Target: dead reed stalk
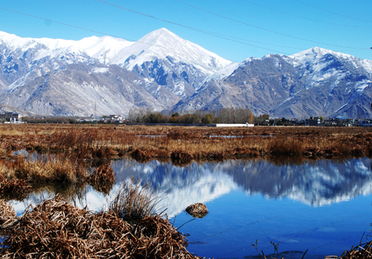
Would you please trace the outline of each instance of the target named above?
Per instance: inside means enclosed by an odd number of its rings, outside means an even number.
[[[371,259],[372,257],[372,241],[370,241],[368,242],[363,244],[357,245],[359,246],[354,247],[350,250],[349,251],[345,251],[341,257],[343,259]]]
[[[0,199],[0,230],[1,230],[3,225],[6,225],[7,222],[11,220],[14,220],[16,216],[16,214],[13,208],[4,201],[5,200]]]

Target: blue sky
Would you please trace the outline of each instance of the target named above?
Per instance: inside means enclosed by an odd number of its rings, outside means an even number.
[[[34,37],[45,37],[71,39],[77,39],[102,33],[121,37],[130,40],[137,40],[147,33],[158,28],[165,27],[182,37],[198,44],[230,60],[239,61],[249,57],[260,57],[269,53],[292,54],[311,47],[317,46],[351,54],[361,58],[372,59],[372,0],[211,0],[139,0],[135,1],[121,0],[67,0],[61,1],[39,0],[24,0],[10,1],[2,1],[0,8],[0,30],[21,36]],[[83,30],[61,24],[57,22],[84,28]],[[117,4],[116,8],[108,3]]]

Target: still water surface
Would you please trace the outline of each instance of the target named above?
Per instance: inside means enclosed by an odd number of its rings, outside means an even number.
[[[193,163],[185,167],[180,167],[167,163],[155,161],[141,163],[131,160],[119,160],[111,163],[116,175],[116,183],[108,195],[97,192],[91,187],[87,187],[83,194],[73,200],[78,207],[86,207],[95,211],[106,209],[124,181],[136,180],[149,187],[160,199],[157,210],[162,211],[166,208],[165,212],[172,222],[180,231],[188,236],[189,243],[188,250],[197,255],[218,258],[252,258],[262,251],[266,254],[281,253],[287,258],[300,258],[307,249],[306,258],[322,258],[326,255],[334,254],[339,255],[346,249],[359,242],[362,238],[371,240],[372,234],[372,161],[366,158],[342,161],[322,160],[297,164],[278,165],[267,161],[242,161],[238,160],[198,164]],[[205,202],[210,213],[202,219],[194,219],[183,210],[194,202]],[[54,195],[46,192],[32,195],[22,202],[11,202],[20,215],[28,204],[35,204]]]

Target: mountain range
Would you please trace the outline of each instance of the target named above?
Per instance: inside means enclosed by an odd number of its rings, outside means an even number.
[[[251,109],[255,115],[268,114],[273,117],[302,118],[313,116],[348,118],[372,118],[372,60],[361,59],[345,54],[317,47],[289,56],[273,54],[258,58],[250,58],[238,63],[227,60],[189,41],[183,39],[163,27],[134,42],[108,36],[100,37],[93,36],[76,41],[70,40],[39,38],[24,38],[0,31],[0,111],[13,111],[37,115],[74,116],[83,116],[116,114],[127,115],[132,111],[141,110],[183,112],[199,110],[214,110],[233,107]]]

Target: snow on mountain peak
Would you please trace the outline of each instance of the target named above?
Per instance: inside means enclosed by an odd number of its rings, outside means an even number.
[[[135,65],[140,65],[147,61],[150,61],[156,58],[160,59],[164,59],[168,57],[172,57],[176,61],[187,63],[192,65],[206,73],[210,74],[230,64],[231,62],[203,48],[196,44],[182,38],[170,31],[164,28],[159,29],[149,33],[123,51],[128,57],[135,57],[129,61],[128,68],[132,70]],[[119,58],[123,59],[124,55]],[[115,63],[119,63],[117,59]]]
[[[98,59],[101,63],[110,63],[121,51],[123,49],[133,44],[134,43],[120,38],[116,38],[108,36],[99,37],[95,36],[84,38],[76,42],[73,48],[77,49],[82,51],[91,57]]]
[[[172,32],[165,28],[160,28],[149,33],[142,37],[139,41],[141,42],[152,43],[155,41],[173,40],[177,40],[181,41],[184,40]]]
[[[311,59],[318,58],[319,58],[327,54],[330,54],[337,57],[349,59],[349,58],[353,58],[353,56],[339,52],[337,52],[327,49],[319,47],[315,47],[308,49],[292,55],[290,57],[294,58],[295,59],[306,59],[313,58]]]
[[[365,69],[368,73],[372,73],[372,60],[362,59],[355,57],[351,55],[322,48],[318,47],[315,47],[308,49],[292,55],[288,57],[292,58],[295,65],[299,65],[307,63],[319,63],[322,57],[328,54],[329,54],[343,60],[346,60],[352,63],[356,68],[361,67]]]
[[[173,58],[176,62],[181,62],[190,64],[207,74],[211,74],[230,64],[231,62],[189,41],[183,39],[172,32],[165,28],[161,28],[145,35],[139,40],[135,42],[128,41],[123,39],[106,36],[101,37],[93,36],[77,40],[70,40],[43,38],[24,38],[11,34],[0,32],[0,42],[4,42],[12,51],[20,48],[24,51],[40,44],[44,47],[38,50],[37,59],[47,56],[55,57],[62,53],[67,52],[78,54],[85,54],[98,60],[103,63],[124,65],[129,69],[133,69],[135,65],[141,65],[147,61],[151,61],[155,59],[165,59],[169,57]],[[130,58],[128,62],[124,62]]]
[[[36,45],[37,44],[33,39],[29,38],[23,38],[18,36],[14,34],[7,33],[2,31],[0,31],[0,44],[1,42],[4,44],[10,49],[13,51],[17,49],[27,50],[27,49]]]

